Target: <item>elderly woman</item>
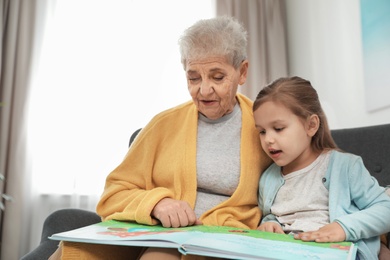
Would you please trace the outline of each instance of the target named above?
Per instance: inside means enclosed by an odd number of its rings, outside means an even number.
[[[229,17],[218,17],[213,19],[201,20],[186,30],[180,39],[181,60],[187,77],[187,86],[192,100],[162,112],[154,117],[142,130],[134,141],[122,163],[108,175],[101,199],[97,206],[97,213],[105,220],[135,221],[142,224],[155,225],[160,224],[166,227],[180,227],[198,224],[227,226],[254,229],[258,226],[261,216],[257,203],[258,180],[262,171],[270,164],[270,160],[262,151],[253,120],[251,100],[237,92],[238,86],[245,83],[248,69],[248,62],[246,52],[247,34],[241,24]],[[63,259],[67,255],[94,259],[112,255],[113,247],[78,245],[64,242]],[[131,253],[135,259],[177,259],[181,257],[175,249],[123,247],[128,260]]]

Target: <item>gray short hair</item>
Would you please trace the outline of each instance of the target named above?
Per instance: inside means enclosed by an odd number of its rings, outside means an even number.
[[[189,59],[195,59],[213,56],[223,56],[237,69],[242,62],[247,58],[247,32],[242,25],[235,18],[226,16],[221,16],[214,18],[200,20],[185,30],[179,41],[181,59],[184,69],[186,69],[186,64]]]

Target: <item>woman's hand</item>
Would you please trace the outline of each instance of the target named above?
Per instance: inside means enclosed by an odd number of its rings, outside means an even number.
[[[341,226],[341,225],[336,222],[334,222],[324,226],[318,230],[317,231],[305,232],[293,235],[295,239],[299,239],[303,241],[327,242],[340,242],[345,241],[346,237],[344,230]]]
[[[164,198],[156,204],[154,208],[151,213],[152,217],[158,219],[164,227],[182,227],[200,224],[203,223],[199,220],[198,220],[193,210],[188,203],[184,201],[176,200],[169,198]]]
[[[257,228],[257,230],[269,232],[276,233],[284,234],[284,232],[282,228],[278,223],[274,222],[266,222],[262,224]]]

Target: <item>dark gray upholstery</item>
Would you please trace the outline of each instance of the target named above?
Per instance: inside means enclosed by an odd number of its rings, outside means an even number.
[[[385,125],[380,125],[356,128],[332,130],[332,135],[339,148],[345,151],[361,156],[367,169],[378,181],[381,186],[385,186],[390,185],[390,124],[383,124]]]
[[[57,248],[58,244],[58,241],[48,239],[51,235],[57,233],[66,231],[78,228],[100,222],[101,218],[94,212],[80,209],[74,209],[70,208],[68,209],[62,209],[54,212],[46,218],[44,223],[42,232],[41,239],[39,246],[29,253],[21,258],[21,260],[39,260],[48,259],[54,252]]]
[[[138,134],[141,130],[143,128],[140,128],[134,132],[131,136],[129,142],[129,148],[130,146]]]
[[[332,135],[340,149],[352,153],[356,154],[361,156],[367,168],[370,172],[378,181],[383,186],[390,185],[390,124],[382,125],[345,129],[332,130]],[[49,240],[48,237],[53,234],[77,228],[99,222],[100,220],[96,213],[77,209],[64,209],[52,213],[45,221],[43,228],[41,244],[34,250],[20,260],[36,260],[47,259],[56,250],[58,242]],[[138,129],[131,136],[129,146],[132,142],[138,133],[142,129]]]

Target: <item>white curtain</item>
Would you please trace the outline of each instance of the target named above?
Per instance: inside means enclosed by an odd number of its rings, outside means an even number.
[[[248,78],[246,83],[239,90],[253,100],[255,99],[258,93],[264,85],[282,76],[288,76],[287,43],[285,0],[216,0],[216,7],[217,15],[228,15],[233,16],[243,23],[247,30],[249,35],[248,40],[248,48],[249,65]]]
[[[35,73],[37,57],[39,54],[47,11],[50,9],[49,1],[43,0],[0,0],[1,16],[1,71],[0,94],[3,105],[1,109],[0,138],[0,164],[1,172],[6,178],[2,183],[1,192],[5,192],[13,197],[13,201],[5,203],[5,210],[1,216],[1,259],[18,259],[28,248],[28,242],[26,238],[29,234],[31,212],[35,210],[30,203],[31,187],[31,174],[29,161],[27,153],[27,126],[26,122],[30,89]]]

